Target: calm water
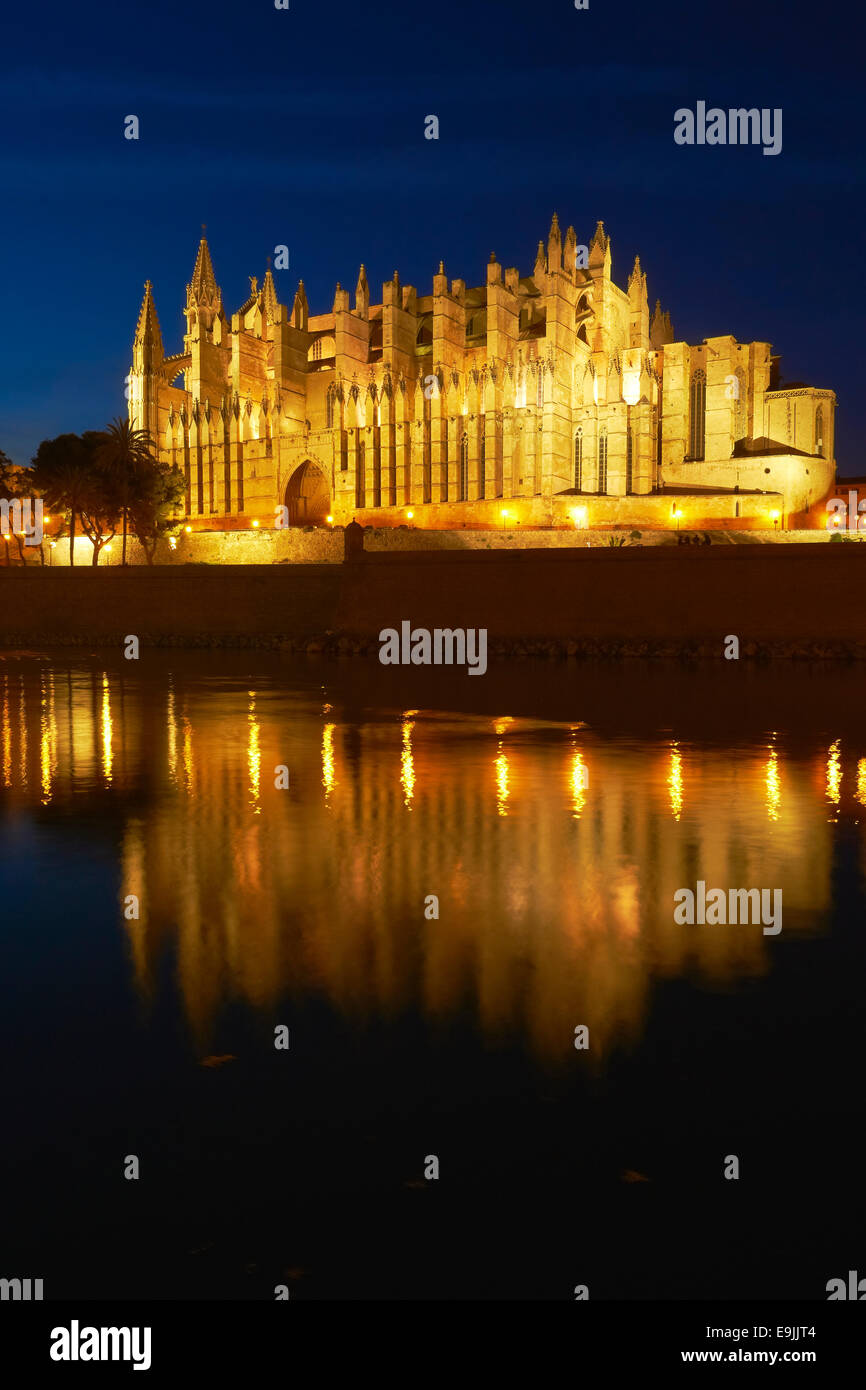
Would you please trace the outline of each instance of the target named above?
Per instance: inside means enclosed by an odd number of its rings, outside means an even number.
[[[104,655],[0,653],[0,758],[4,1220],[0,1274],[45,1277],[47,1296],[269,1298],[280,1281],[297,1297],[566,1297],[582,1282],[594,1297],[823,1297],[826,1281],[862,1263],[863,886],[866,780],[861,673],[855,668],[695,669],[674,665],[492,667],[486,678],[244,654],[145,653],[137,664]],[[785,925],[775,938],[755,926],[677,926],[673,893],[701,879],[710,886],[782,888]],[[727,1154],[740,1157],[740,1181],[723,1180]],[[424,1181],[425,1156],[440,1159],[439,1182]],[[140,1158],[140,1180],[123,1180],[128,1154]],[[590,1050],[573,1048],[577,1025],[589,1026]],[[272,1046],[278,1024],[290,1028],[289,1051]],[[123,903],[135,894],[140,916],[127,921]],[[439,919],[425,918],[425,899],[436,894]],[[278,766],[288,768],[289,789],[274,787]]]

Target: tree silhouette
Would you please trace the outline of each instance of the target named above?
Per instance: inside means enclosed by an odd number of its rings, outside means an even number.
[[[70,565],[74,567],[74,544],[76,523],[93,485],[94,451],[83,438],[74,434],[65,434],[41,443],[33,460],[33,482],[48,503],[49,508],[68,512],[70,517]]]
[[[117,491],[123,523],[122,565],[127,565],[127,539],[130,511],[137,492],[154,472],[159,472],[161,467],[155,454],[153,441],[148,431],[133,428],[128,419],[118,417],[95,437],[96,464]]]

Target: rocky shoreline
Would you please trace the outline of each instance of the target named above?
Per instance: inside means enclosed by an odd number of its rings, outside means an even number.
[[[670,640],[625,638],[621,639],[549,638],[488,638],[488,654],[490,661],[517,662],[529,659],[543,660],[624,659],[725,660],[725,637],[713,641],[693,639]],[[258,650],[332,657],[377,656],[381,645],[377,636],[327,633],[321,635],[288,637],[282,634],[202,634],[138,633],[141,648]],[[770,641],[740,640],[739,659],[758,661],[798,660],[866,662],[866,641]],[[63,648],[123,648],[126,634],[68,634],[61,636],[30,633],[0,635],[0,656],[5,651]]]

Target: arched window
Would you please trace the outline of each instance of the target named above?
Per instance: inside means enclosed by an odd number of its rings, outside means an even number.
[[[578,491],[582,491],[583,457],[583,436],[582,427],[579,427],[574,437],[574,488]]]
[[[537,399],[536,403],[538,409],[542,409],[544,402],[544,385],[543,368],[539,367],[537,375]]]
[[[633,435],[630,425],[627,430],[626,441],[626,493],[630,495],[633,491],[633,452],[634,448]]]
[[[815,416],[815,446],[814,451],[816,455],[824,456],[823,408],[820,404],[817,408]]]
[[[464,430],[461,435],[459,449],[458,472],[458,500],[463,501],[468,500],[469,436]]]
[[[584,343],[588,345],[588,338],[585,324],[582,323],[577,333],[577,338]]]
[[[361,508],[365,506],[365,441],[359,437],[358,441],[355,498],[356,507]]]
[[[690,461],[702,461],[705,457],[706,376],[704,369],[698,369],[692,374],[690,397],[690,422],[689,455]]]
[[[317,361],[321,360],[322,354],[322,346],[321,339],[317,339],[312,346],[310,356],[310,360]]]
[[[606,426],[601,428],[598,443],[598,494],[607,494],[607,482],[608,442]]]
[[[735,442],[745,439],[747,431],[746,373],[742,368],[738,368],[735,373],[736,389],[736,394],[734,406],[734,438]]]
[[[423,502],[429,504],[432,500],[432,461],[431,438],[431,403],[429,398],[425,395],[423,402],[422,433],[422,474]]]

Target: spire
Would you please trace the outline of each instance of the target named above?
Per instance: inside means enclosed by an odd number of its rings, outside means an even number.
[[[635,279],[640,283],[642,276],[640,261],[639,257],[636,254],[633,268],[629,278],[629,287]]]
[[[562,243],[557,214],[554,211],[549,234],[547,251],[548,267],[551,272],[560,270],[562,262]]]
[[[604,231],[604,224],[599,220],[589,248],[589,271],[601,271],[602,275],[609,278],[611,265],[610,238]]]
[[[591,249],[598,245],[602,251],[606,250],[609,243],[609,238],[605,232],[603,221],[599,220],[597,223],[596,229],[591,242]]]
[[[278,315],[279,304],[270,262],[270,257],[267,257],[267,268],[264,278],[262,290],[264,308],[267,320],[274,323]]]
[[[564,268],[569,274],[573,274],[576,266],[576,256],[577,240],[575,230],[573,226],[569,226],[566,233],[563,246],[563,264]]]
[[[198,304],[210,304],[217,296],[217,287],[210,252],[206,239],[203,235],[200,241],[190,287],[194,301]]]
[[[207,241],[203,235],[200,241],[191,282],[187,288],[187,301],[186,310],[190,332],[195,315],[207,331],[212,328],[214,318],[222,311],[221,290],[217,285]]]
[[[152,292],[152,283],[148,280],[144,287],[145,292],[138,319],[134,342],[134,355],[139,369],[148,372],[158,369],[164,359],[164,351],[160,328]]]
[[[538,246],[534,268],[534,277],[537,282],[546,272],[546,258],[544,244],[540,239]]]
[[[366,320],[369,310],[369,287],[366,274],[365,266],[361,263],[355,294],[355,313]]]
[[[655,349],[673,341],[674,337],[669,312],[662,313],[660,301],[657,299],[650,326],[650,346]]]
[[[303,280],[300,280],[293,305],[292,314],[292,325],[297,329],[308,332],[308,322],[309,308]]]

